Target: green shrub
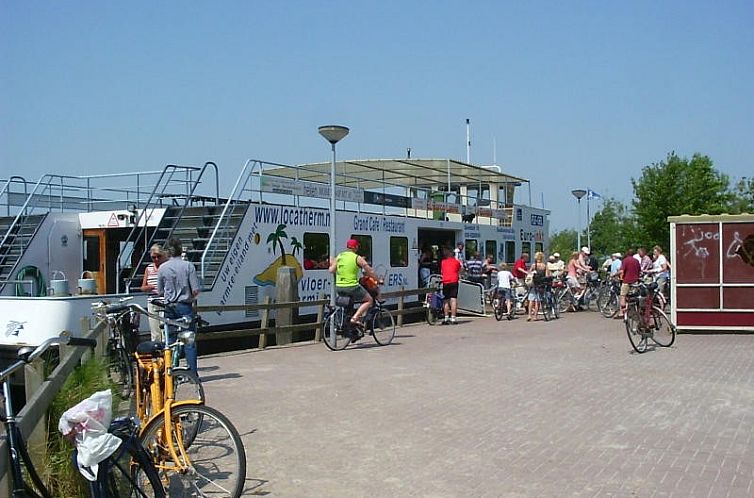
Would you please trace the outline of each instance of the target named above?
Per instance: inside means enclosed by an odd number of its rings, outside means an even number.
[[[48,412],[48,438],[45,468],[48,476],[47,484],[52,496],[77,497],[87,497],[86,484],[84,479],[72,464],[71,453],[73,449],[73,445],[63,437],[58,430],[58,423],[62,414],[71,407],[98,391],[113,388],[107,377],[107,366],[104,360],[92,358],[87,362],[76,368],[66,381],[54,399]],[[118,406],[113,406],[114,413]],[[114,405],[118,402],[114,399]]]

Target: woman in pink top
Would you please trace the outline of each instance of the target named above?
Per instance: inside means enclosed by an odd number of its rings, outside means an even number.
[[[141,290],[148,293],[147,302],[148,300],[148,311],[156,314],[161,311],[152,304],[153,299],[159,296],[157,286],[158,267],[168,258],[159,244],[154,244],[150,249],[150,257],[152,262],[146,267],[142,284]],[[157,319],[149,318],[151,340],[157,342],[162,341],[161,324]]]

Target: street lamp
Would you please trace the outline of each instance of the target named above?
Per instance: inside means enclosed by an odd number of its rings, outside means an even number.
[[[336,221],[336,144],[348,135],[349,128],[337,125],[326,125],[318,127],[318,132],[323,137],[331,144],[332,152],[332,157],[330,177],[330,236],[329,253],[330,261],[334,261],[336,254],[335,242],[336,232],[335,228]],[[334,320],[330,320],[330,336],[331,344],[335,344],[336,338],[335,325]],[[330,303],[334,310],[336,304],[335,287],[333,278],[330,295]]]
[[[583,197],[587,194],[587,191],[583,189],[575,189],[570,192],[577,198],[578,204],[578,215],[577,238],[577,250],[580,250],[581,246],[581,219],[580,202]]]

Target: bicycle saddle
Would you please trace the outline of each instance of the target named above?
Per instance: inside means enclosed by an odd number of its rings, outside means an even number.
[[[136,353],[142,355],[146,355],[159,356],[162,354],[162,350],[164,346],[162,342],[149,341],[145,341],[137,345],[136,349]]]

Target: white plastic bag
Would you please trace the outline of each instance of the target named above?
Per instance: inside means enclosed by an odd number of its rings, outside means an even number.
[[[78,451],[77,460],[80,472],[86,479],[93,481],[97,479],[98,463],[104,460],[115,452],[122,442],[119,438],[107,431],[112,417],[112,395],[109,389],[95,393],[66,411],[61,417],[59,423],[59,431],[65,436],[73,439]]]

